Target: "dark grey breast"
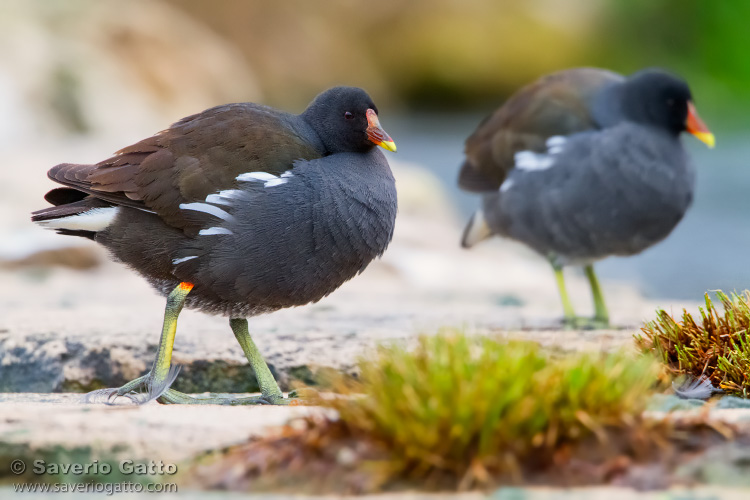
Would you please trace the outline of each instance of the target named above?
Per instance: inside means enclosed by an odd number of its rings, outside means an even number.
[[[566,71],[545,77],[521,91],[479,127],[467,141],[467,159],[458,181],[463,188],[482,193],[484,216],[492,232],[523,242],[543,255],[559,259],[564,263],[586,263],[611,255],[633,255],[666,237],[681,219],[692,201],[695,179],[693,168],[678,136],[661,128],[631,121],[624,115],[618,95],[627,79],[607,71],[586,68]]]
[[[548,153],[523,155],[499,190],[483,197],[483,206],[488,224],[497,232],[525,243],[543,255],[560,259],[562,263],[586,263],[612,255],[634,255],[665,238],[682,218],[692,201],[695,179],[693,168],[679,140],[666,133],[627,123],[623,123],[603,131],[580,133],[558,141]]]

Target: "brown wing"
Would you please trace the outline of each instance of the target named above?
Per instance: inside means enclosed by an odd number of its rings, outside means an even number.
[[[53,180],[113,204],[153,211],[171,226],[195,232],[195,220],[179,208],[180,204],[204,200],[210,194],[237,186],[236,177],[245,172],[261,171],[278,175],[291,168],[297,159],[313,159],[321,156],[312,144],[296,133],[284,116],[264,107],[251,104],[232,104],[214,108],[183,119],[166,130],[117,152],[113,157],[94,165],[62,164],[52,168],[47,175]]]
[[[589,99],[607,83],[619,81],[623,78],[615,73],[592,68],[578,68],[560,72],[544,77],[525,87],[515,94],[500,108],[483,122],[467,140],[465,148],[466,159],[459,174],[459,186],[465,190],[478,192],[498,189],[514,165],[514,155],[520,151],[544,152],[547,138],[557,135],[565,135],[597,128],[589,110]]]

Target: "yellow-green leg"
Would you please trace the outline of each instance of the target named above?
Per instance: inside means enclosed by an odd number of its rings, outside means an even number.
[[[289,400],[285,399],[262,355],[258,349],[249,333],[248,321],[244,318],[230,320],[230,325],[237,340],[241,347],[253,370],[257,380],[263,399],[272,404],[288,404]]]
[[[98,390],[88,394],[86,400],[95,402],[103,399],[109,403],[119,396],[126,397],[139,405],[154,399],[166,404],[223,404],[236,405],[259,404],[289,404],[292,400],[284,398],[273,377],[249,334],[246,319],[231,320],[230,324],[257,377],[262,393],[261,397],[244,397],[240,398],[230,394],[211,394],[207,396],[191,396],[169,388],[176,377],[178,370],[171,366],[172,354],[176,331],[177,320],[187,297],[193,285],[189,283],[181,283],[168,296],[161,336],[155,360],[149,373],[130,382],[119,388]]]
[[[130,382],[119,388],[98,390],[88,394],[86,400],[95,401],[104,397],[106,402],[110,403],[119,396],[126,397],[139,404],[161,397],[170,391],[169,387],[176,377],[179,369],[171,366],[172,351],[176,332],[177,320],[185,302],[186,298],[194,286],[189,283],[180,283],[168,296],[161,336],[155,360],[149,373]]]
[[[262,404],[285,405],[295,402],[294,399],[284,398],[283,394],[279,388],[271,372],[251,337],[249,333],[247,320],[243,318],[230,320],[230,325],[256,376],[261,392],[261,397],[237,397],[231,394],[211,394],[207,396],[190,396],[171,389],[166,391],[158,401],[169,404],[211,404],[234,405]]]
[[[599,326],[609,326],[609,314],[604,300],[602,291],[597,277],[594,270],[593,265],[587,265],[584,269],[587,277],[589,281],[592,293],[595,311],[594,321],[600,324]]]
[[[573,326],[577,323],[577,319],[565,285],[563,270],[562,266],[556,265],[552,263],[558,288],[564,312],[564,323],[567,325]]]
[[[609,325],[607,309],[603,299],[603,295],[592,265],[585,266],[585,271],[590,283],[594,300],[595,312],[595,318],[589,318],[576,316],[574,309],[566,288],[565,283],[562,266],[558,265],[554,260],[550,259],[555,273],[556,281],[560,295],[564,313],[563,323],[567,328],[580,329],[588,329],[605,328]]]

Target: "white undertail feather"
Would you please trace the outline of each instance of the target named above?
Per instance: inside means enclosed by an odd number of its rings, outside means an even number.
[[[39,221],[36,223],[45,228],[55,230],[59,229],[88,231],[95,232],[102,231],[112,223],[119,212],[119,207],[106,207],[104,208],[95,208],[79,214],[53,219]]]
[[[492,236],[492,232],[486,221],[483,211],[480,209],[475,212],[466,227],[464,231],[461,243],[462,247],[469,248],[482,241]]]

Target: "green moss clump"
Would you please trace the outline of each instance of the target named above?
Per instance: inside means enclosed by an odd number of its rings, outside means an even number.
[[[468,337],[459,333],[420,338],[415,349],[408,350],[399,346],[383,347],[371,358],[360,363],[361,379],[354,387],[349,386],[346,391],[364,397],[337,398],[326,403],[339,411],[341,421],[353,437],[378,443],[391,454],[391,475],[414,479],[443,476],[455,477],[464,486],[486,482],[488,478],[507,475],[520,478],[525,468],[549,465],[558,451],[593,437],[605,442],[610,431],[637,427],[657,376],[658,365],[645,357],[634,359],[624,354],[579,354],[558,358],[546,356],[537,344],[522,342],[507,342],[485,337]]]
[[[691,314],[684,310],[680,322],[663,310],[657,311],[657,319],[646,324],[642,329],[642,334],[636,337],[636,343],[642,351],[655,353],[673,374],[687,374],[697,378],[706,377],[711,380],[713,385],[729,393],[747,397],[750,390],[750,338],[747,333],[750,326],[750,290],[740,294],[734,293],[729,296],[718,290],[717,295],[724,308],[723,315],[718,312],[707,293],[705,297],[705,307],[700,308],[700,322],[696,321]]]

